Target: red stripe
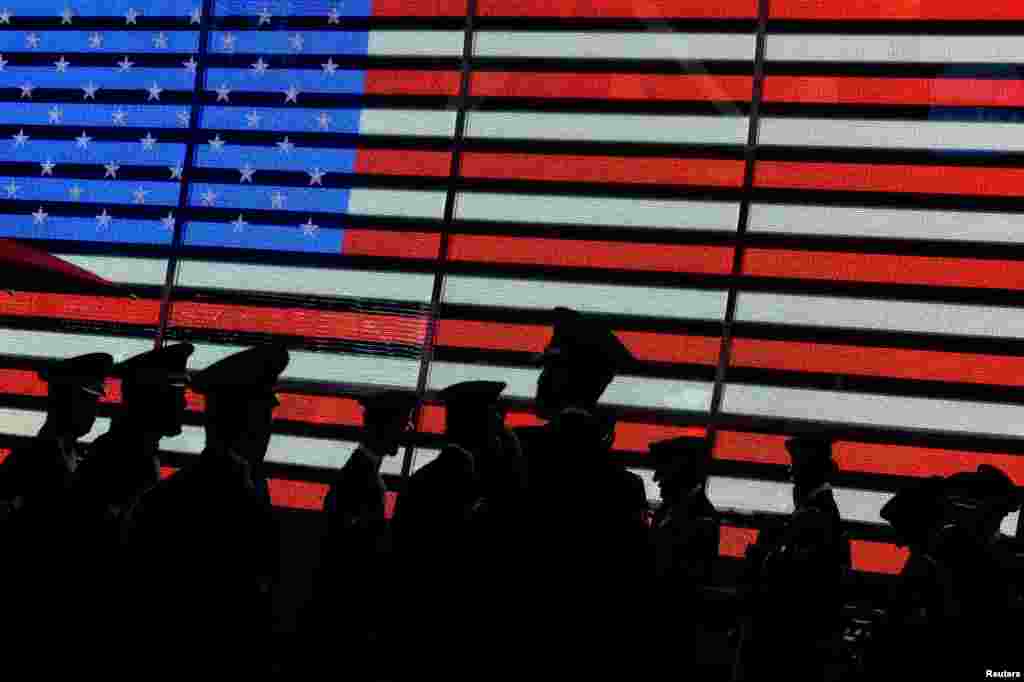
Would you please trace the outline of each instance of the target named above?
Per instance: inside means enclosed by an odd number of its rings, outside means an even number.
[[[202,303],[185,301],[175,303],[172,312],[172,324],[177,326],[228,331],[253,332],[296,335],[309,337],[397,343],[421,344],[425,336],[426,320],[421,316],[387,315],[325,311],[302,308],[280,308]]]
[[[968,451],[843,441],[839,441],[834,445],[835,460],[842,471],[883,475],[924,477],[934,475],[949,475],[958,471],[973,470],[980,464],[985,463],[998,467],[1009,475],[1018,486],[1024,484],[1024,457],[1006,454],[996,454]],[[787,436],[726,431],[721,431],[716,439],[715,454],[716,458],[777,465],[790,463],[784,445]]]
[[[405,150],[358,149],[354,166],[354,172],[360,174],[395,175],[406,175],[436,177],[446,176],[450,173],[451,157],[450,152]]]
[[[479,178],[611,183],[688,185],[740,187],[744,165],[742,161],[711,159],[582,156],[560,155],[478,153],[473,152],[464,154],[463,173],[466,177]]]
[[[882,165],[845,163],[760,161],[756,167],[755,183],[758,187],[775,188],[859,191],[908,192],[939,194],[998,196],[1024,196],[1024,168],[993,168],[938,166]]]
[[[0,296],[0,315],[44,317],[84,321],[117,322],[128,324],[157,324],[159,320],[160,301],[112,297],[30,292],[11,292]]]
[[[744,273],[755,276],[886,283],[987,288],[1024,289],[1024,272],[1019,261],[1010,261],[894,255],[762,249],[748,249],[744,255]]]
[[[965,353],[887,348],[872,348],[833,344],[757,340],[736,338],[732,345],[732,361],[733,366],[777,369],[798,372],[817,372],[843,374],[1014,386],[1024,386],[1024,358]]]
[[[0,464],[2,464],[7,457],[11,451],[9,448],[0,448]]]
[[[934,79],[815,76],[790,76],[780,75],[766,77],[764,101],[773,102],[957,106],[1024,106],[1024,81],[940,78]]]
[[[728,274],[732,269],[733,247],[701,246],[529,238],[481,235],[453,235],[450,244],[450,258],[455,261],[509,264],[514,263],[560,267],[580,267],[665,272],[687,272],[709,274]]]
[[[744,557],[748,546],[756,542],[758,532],[756,529],[744,528],[722,525],[720,531],[720,537],[719,556],[739,558]]]
[[[893,544],[866,540],[851,540],[851,549],[853,568],[858,571],[894,575],[901,571],[908,555],[908,551]],[[756,529],[742,528],[722,525],[720,537],[720,556],[742,558],[748,546],[756,541],[758,533]]]
[[[457,96],[459,89],[461,74],[456,71],[379,70],[366,70],[364,90],[366,95],[424,95]]]
[[[757,5],[755,0],[717,0],[713,3],[702,0],[646,0],[639,2],[632,0],[561,0],[554,2],[547,0],[481,0],[478,10],[479,16],[524,17],[639,18],[663,19],[674,18],[756,18]]]
[[[611,73],[593,73],[474,72],[470,90],[473,96],[484,97],[584,98],[591,99],[660,101],[749,101],[752,96],[752,80],[750,76],[661,75]]]
[[[529,352],[541,352],[551,338],[551,330],[549,326],[443,319],[438,324],[436,343],[441,346]],[[717,365],[720,346],[720,339],[713,337],[702,337],[644,332],[616,331],[617,335],[636,357],[645,361]]]
[[[1024,20],[1024,6],[1017,0],[988,0],[984,2],[971,3],[960,0],[774,0],[771,4],[771,17],[778,19],[856,20]]]
[[[438,257],[440,246],[440,233],[397,232],[378,230],[347,228],[343,232],[343,240],[342,253],[347,255],[418,259],[433,259]]]
[[[467,0],[373,0],[371,12],[373,16],[396,17],[408,17],[465,16],[467,9]]]

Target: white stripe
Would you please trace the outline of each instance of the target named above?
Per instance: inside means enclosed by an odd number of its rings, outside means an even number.
[[[37,358],[65,358],[93,352],[105,352],[111,354],[116,362],[154,348],[154,339],[145,339],[51,332],[0,328],[0,347],[5,354]]]
[[[564,223],[568,224],[687,229],[736,230],[738,215],[738,204],[729,202],[711,202],[540,195],[513,195],[477,192],[461,192],[457,202],[457,217],[466,220],[505,220],[529,223]]]
[[[350,190],[347,210],[347,214],[435,218],[442,219],[444,211],[445,192],[409,190],[394,190],[355,188]]]
[[[516,138],[550,140],[612,141],[632,142],[673,143],[744,144],[748,133],[748,118],[736,116],[672,116],[650,115],[539,113],[525,112],[471,112],[467,121],[467,136],[474,138]]]
[[[918,332],[990,337],[1024,338],[1024,310],[992,306],[874,300],[834,297],[820,297],[744,292],[739,295],[736,318],[744,321],[793,325],[807,325],[842,328]]]
[[[1024,45],[1017,36],[905,36],[883,35],[769,35],[767,41],[767,60],[818,61],[882,62],[989,63],[1016,63],[1024,61]]]
[[[437,458],[440,453],[440,449],[432,449],[416,448],[414,451],[412,466],[411,470],[414,472],[427,464]]]
[[[167,259],[161,258],[90,256],[74,254],[54,254],[66,261],[90,271],[99,276],[114,282],[123,283],[161,286],[165,283],[166,277]]]
[[[363,109],[360,115],[359,134],[364,135],[397,135],[450,137],[454,135],[456,113],[447,111],[417,110]]]
[[[722,319],[725,310],[726,294],[722,291],[652,288],[543,281],[532,281],[498,278],[452,276],[447,278],[445,297],[446,303],[460,303],[535,309],[549,309],[560,306],[570,307],[586,312],[624,313],[685,319]]]
[[[1015,213],[989,213],[958,211],[934,211],[910,209],[869,208],[834,206],[753,204],[751,208],[749,230],[762,232],[803,234],[819,236],[837,235],[915,239],[1018,243],[1024,241],[1024,233],[1021,229],[1023,215]]]
[[[655,59],[678,60],[731,60],[752,61],[754,57],[755,37],[751,34],[622,33],[519,32],[480,31],[476,35],[475,55],[487,57],[539,57],[577,59]]]
[[[181,286],[222,289],[236,291],[281,293],[339,297],[368,298],[429,303],[434,277],[426,274],[359,271],[336,269],[276,266],[189,260],[183,260],[179,266],[177,284]]]
[[[382,55],[417,56],[433,57],[438,56],[461,56],[463,52],[464,33],[460,31],[424,31],[402,30],[375,30],[369,32],[367,54],[374,56]]]
[[[1024,436],[1024,423],[1021,419],[1021,407],[1016,405],[858,393],[735,384],[730,384],[725,388],[723,411],[733,414],[820,421],[829,423],[908,428],[944,432]]]
[[[765,145],[788,145],[818,147],[901,148],[952,150],[983,150],[1024,151],[1024,126],[1017,123],[929,121],[870,121],[788,118],[761,118],[759,142]]]
[[[712,385],[707,383],[632,377],[627,375],[616,377],[602,396],[601,403],[672,410],[705,411],[709,409]],[[539,369],[514,368],[442,362],[434,361],[431,365],[428,385],[431,390],[439,390],[458,382],[473,380],[505,381],[508,385],[502,395],[511,397],[534,398]]]
[[[281,379],[372,384],[395,387],[416,387],[420,363],[418,359],[402,359],[378,356],[356,355],[290,350],[290,361]],[[225,346],[200,343],[195,343],[195,352],[190,359],[190,368],[201,369],[229,355],[248,348],[244,346]]]

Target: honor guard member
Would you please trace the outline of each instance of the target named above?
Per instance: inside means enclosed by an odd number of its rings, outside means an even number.
[[[652,636],[656,656],[663,657],[659,662],[669,669],[697,671],[700,636],[704,629],[705,612],[700,588],[709,582],[713,565],[718,558],[720,541],[720,516],[706,495],[706,481],[711,455],[706,438],[685,436],[652,443],[649,448],[649,461],[654,470],[654,480],[660,491],[661,504],[655,515],[651,531],[654,576],[652,597],[657,606],[658,626]]]
[[[785,444],[792,463],[790,469],[795,510],[764,558],[761,589],[755,609],[749,655],[743,667],[748,679],[777,674],[796,680],[822,680],[830,662],[843,606],[843,586],[851,564],[848,538],[843,531],[840,514],[832,492],[830,481],[836,471],[832,456],[832,440],[824,437],[803,436],[789,439]],[[777,652],[794,647],[797,655],[781,660]]]
[[[613,332],[599,320],[567,308],[556,308],[552,339],[538,359],[542,367],[536,390],[536,412],[548,424],[516,430],[525,456],[529,497],[528,521],[530,548],[524,583],[532,595],[522,603],[527,607],[539,600],[532,622],[542,621],[535,633],[538,656],[576,667],[582,659],[607,668],[608,659],[599,664],[585,650],[591,647],[611,653],[619,650],[611,634],[636,617],[635,585],[646,579],[649,555],[646,490],[641,478],[610,458],[615,422],[600,412],[597,402],[617,374],[633,366],[633,356]],[[576,641],[587,648],[574,652],[567,648],[547,652],[544,648],[561,639],[563,632],[577,632]],[[591,590],[599,585],[599,595]]]
[[[252,644],[253,639],[267,634],[270,627],[270,590],[279,569],[278,545],[279,539],[262,470],[271,435],[274,408],[279,405],[273,390],[290,357],[281,345],[266,345],[235,353],[196,373],[189,382],[192,390],[205,397],[206,446],[199,457],[142,495],[132,516],[133,534],[142,541],[149,566],[148,576],[161,575],[160,627],[218,636],[222,642],[228,632],[231,640]]]
[[[105,353],[92,353],[50,363],[37,373],[48,386],[46,420],[33,441],[11,452],[0,467],[0,506],[7,519],[3,529],[7,573],[16,589],[8,590],[6,609],[10,615],[8,621],[28,628],[36,616],[49,618],[54,609],[66,610],[68,593],[62,586],[66,586],[67,561],[77,560],[71,548],[69,518],[72,487],[83,452],[78,440],[91,431],[96,419],[98,400],[105,395],[104,382],[113,364],[113,357]]]
[[[400,443],[410,430],[412,414],[417,402],[414,394],[398,391],[383,391],[357,397],[363,409],[363,435],[360,443],[340,470],[324,501],[326,527],[314,580],[313,602],[304,610],[301,629],[318,637],[329,634],[331,639],[344,641],[348,646],[349,671],[353,671],[362,663],[377,661],[381,652],[373,650],[383,633],[385,610],[381,608],[379,593],[373,588],[393,570],[390,560],[390,545],[385,510],[386,485],[380,473],[383,459],[397,456]],[[313,661],[319,654],[310,652]]]

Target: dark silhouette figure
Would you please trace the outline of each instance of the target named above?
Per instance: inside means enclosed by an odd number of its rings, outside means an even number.
[[[616,374],[633,366],[633,357],[617,337],[599,320],[559,307],[551,341],[539,359],[543,367],[537,384],[536,407],[538,415],[549,421],[545,426],[516,429],[526,460],[529,500],[525,523],[530,544],[525,557],[523,585],[526,592],[520,607],[531,626],[521,662],[528,668],[538,665],[572,670],[574,675],[625,673],[629,668],[620,637],[623,624],[638,621],[637,589],[647,568],[647,499],[642,480],[609,457],[614,434],[614,420],[598,411],[597,402]]]
[[[66,577],[67,565],[77,562],[70,519],[71,493],[84,450],[77,440],[87,434],[96,422],[98,399],[104,395],[104,380],[111,370],[113,359],[109,354],[93,353],[55,362],[40,370],[39,375],[48,385],[46,421],[32,442],[11,452],[0,469],[0,502],[5,520],[2,531],[8,587],[5,599],[8,622],[17,624],[22,631],[39,627],[51,627],[54,613],[69,613],[75,586]]]
[[[655,515],[651,530],[652,566],[651,604],[658,604],[654,609],[656,625],[652,634],[659,669],[672,669],[693,675],[698,673],[699,644],[706,620],[701,588],[709,583],[720,545],[720,516],[706,495],[705,489],[710,453],[706,438],[681,437],[652,443],[649,452],[650,463],[654,470],[654,479],[660,490],[661,504]]]
[[[836,469],[832,459],[832,441],[826,438],[798,437],[787,441],[786,446],[792,461],[791,471],[795,509],[788,522],[778,533],[757,543],[747,558],[756,563],[751,619],[742,641],[734,676],[745,680],[778,677],[793,680],[826,680],[836,649],[840,613],[843,603],[843,585],[851,566],[849,542],[842,528],[841,519],[829,482]],[[787,656],[778,656],[785,649],[793,653]]]
[[[279,568],[278,533],[261,467],[271,438],[272,412],[278,404],[273,387],[290,359],[284,347],[270,345],[249,349],[222,359],[193,376],[190,387],[206,398],[206,448],[198,458],[143,494],[128,516],[128,535],[142,565],[135,568],[139,575],[162,577],[160,591],[137,595],[135,600],[148,610],[147,627],[166,638],[187,631],[199,641],[217,642],[216,656],[209,663],[227,665],[236,672],[270,652],[253,644],[270,632],[271,590]],[[182,657],[175,661],[187,666],[194,662]],[[198,648],[195,656],[207,656],[211,652]]]

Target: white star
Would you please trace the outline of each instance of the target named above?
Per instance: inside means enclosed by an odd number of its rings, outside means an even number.
[[[166,34],[161,31],[158,35],[154,36],[153,40],[155,48],[162,49],[168,48],[168,38]]]
[[[177,164],[177,165],[173,167],[169,167],[171,174],[171,179],[182,179],[183,168],[181,164]]]
[[[300,34],[294,34],[289,38],[293,51],[302,51],[304,44],[304,37]]]
[[[160,97],[160,93],[164,90],[160,88],[156,82],[153,82],[151,86],[148,90],[149,96],[147,101],[151,100],[155,100],[159,101]]]
[[[195,8],[191,11],[190,18],[190,24],[197,24],[201,23],[201,17],[202,13],[201,8]]]
[[[62,19],[61,24],[72,24],[73,10],[69,7],[65,7],[62,13],[58,14]]]
[[[260,16],[258,25],[268,24],[271,23],[272,15],[267,7],[263,7],[265,8],[260,12]]]
[[[95,94],[99,88],[91,81],[86,85],[81,87],[84,91],[83,100],[91,99],[95,100]]]
[[[321,112],[317,118],[318,125],[321,130],[327,130],[332,122],[331,118],[327,112]]]
[[[105,178],[109,177],[116,179],[116,174],[120,167],[116,162],[110,162],[104,166],[106,171],[104,177]]]
[[[48,112],[49,118],[49,122],[59,124],[61,120],[63,113],[61,109],[55,106]]]
[[[5,188],[7,192],[7,197],[12,198],[16,197],[17,193],[21,187],[15,184],[13,178],[11,181]]]
[[[263,61],[262,57],[260,57],[257,62],[251,65],[257,75],[261,75],[265,74],[268,68],[268,64]]]
[[[47,214],[40,205],[36,212],[32,213],[34,220],[34,224],[42,224],[48,218],[48,214]]]
[[[176,116],[178,121],[181,126],[189,126],[189,112],[185,110],[182,110],[177,112]]]
[[[234,232],[242,232],[247,224],[245,220],[244,222],[243,215],[239,214],[238,218],[230,223],[230,224],[234,225]]]
[[[212,139],[208,141],[211,146],[213,151],[218,153],[222,152],[225,144],[225,141],[220,138],[219,133]]]
[[[140,185],[133,193],[134,199],[134,203],[139,204],[145,204],[145,198],[148,194],[150,190],[144,190]]]
[[[112,113],[112,120],[115,125],[126,125],[126,113],[122,109],[118,109],[118,110]]]
[[[54,63],[56,68],[57,72],[64,73],[67,71],[67,68],[70,64],[70,62],[66,61],[63,54],[58,61]]]
[[[78,147],[84,149],[88,149],[88,143],[93,139],[87,135],[85,131],[83,131],[82,135],[75,139]]]
[[[288,137],[286,136],[283,141],[276,143],[282,153],[289,154],[293,151],[295,147],[294,143],[291,143]]]
[[[20,132],[13,136],[14,141],[16,147],[24,146],[26,142],[31,138],[23,133],[23,129],[18,131]]]
[[[137,25],[137,19],[140,14],[133,8],[129,8],[126,14],[126,25],[133,24]]]
[[[0,14],[0,23],[10,24],[10,20],[13,15],[9,10],[5,8]]]
[[[238,170],[241,174],[240,183],[247,182],[252,182],[252,177],[255,171],[255,170],[251,165],[247,163],[243,168]]]
[[[0,54],[0,71],[4,71],[4,67],[9,63],[9,61],[4,59],[2,54]]]
[[[333,76],[338,69],[338,65],[333,62],[333,58],[329,58],[327,63],[321,64],[326,76],[327,75]]]
[[[198,64],[193,57],[190,57],[188,61],[182,62],[183,66],[186,68],[187,72],[191,74],[195,74],[197,69]]]
[[[53,171],[56,165],[48,158],[45,162],[41,162],[41,176],[47,176],[45,175],[53,176]]]
[[[227,32],[222,38],[222,45],[223,49],[231,51],[234,50],[236,38],[233,34]]]
[[[318,168],[314,168],[313,171],[307,171],[311,178],[309,184],[310,186],[315,185],[313,184],[322,186],[322,179],[326,173],[322,171]]]
[[[262,117],[256,112],[252,111],[246,115],[247,122],[249,128],[255,128],[259,126],[260,121]]]
[[[297,97],[300,92],[293,83],[285,93],[284,93],[286,97],[285,102],[286,103],[290,101],[297,103]]]
[[[105,208],[102,213],[96,216],[98,223],[98,228],[105,228],[109,227],[112,221],[112,216],[109,215]]]
[[[69,188],[69,192],[70,196],[73,201],[78,201],[80,198],[83,192],[82,188],[76,184]]]
[[[173,231],[175,221],[174,214],[169,212],[167,216],[160,219],[165,229]]]
[[[201,197],[202,203],[206,206],[212,206],[217,198],[217,194],[211,190],[207,190]]]
[[[148,131],[146,137],[139,139],[142,145],[144,150],[153,150],[154,146],[157,141],[156,138],[152,137],[151,133]]]
[[[126,55],[121,62],[117,62],[118,66],[120,67],[120,71],[124,72],[129,70],[134,64],[134,62],[131,62]]]
[[[334,7],[329,10],[328,17],[328,24],[340,24],[340,17],[338,8]]]
[[[95,32],[89,36],[89,43],[91,48],[98,49],[102,46],[103,39],[102,35],[97,32]]]
[[[288,198],[279,191],[275,191],[271,196],[272,208],[279,209],[283,208],[284,203],[286,200]]]
[[[26,35],[26,46],[30,48],[37,48],[40,43],[40,39],[38,35],[34,32]]]
[[[220,87],[216,89],[217,93],[217,102],[221,101],[230,102],[228,97],[231,91],[226,84],[222,83]]]
[[[316,235],[319,227],[313,223],[310,217],[306,223],[301,226],[305,235],[312,237]]]
[[[21,90],[21,98],[31,98],[34,87],[31,83],[26,83],[20,86]]]

